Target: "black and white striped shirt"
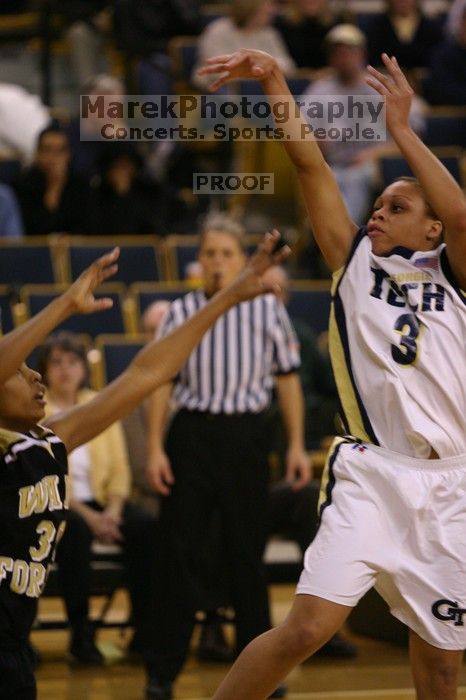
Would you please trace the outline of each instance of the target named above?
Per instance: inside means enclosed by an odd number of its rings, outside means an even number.
[[[237,305],[224,314],[204,336],[176,378],[173,395],[178,407],[218,414],[258,413],[270,404],[275,375],[290,373],[298,369],[300,364],[299,344],[284,306],[271,293]],[[157,337],[162,337],[181,324],[206,304],[207,300],[203,290],[196,290],[172,302]]]

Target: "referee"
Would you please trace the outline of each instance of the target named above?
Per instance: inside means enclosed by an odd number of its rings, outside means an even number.
[[[171,700],[172,685],[181,670],[189,648],[196,611],[203,606],[202,556],[213,509],[220,511],[228,579],[223,584],[230,593],[236,616],[236,650],[238,654],[254,637],[270,628],[267,582],[262,560],[267,534],[267,508],[269,436],[266,429],[265,414],[275,387],[288,436],[287,476],[297,490],[310,480],[310,464],[304,448],[303,427],[304,421],[303,396],[297,371],[300,363],[298,342],[284,307],[273,295],[269,294],[236,306],[222,316],[193,352],[173,384],[163,385],[152,397],[149,412],[149,479],[154,488],[163,496],[160,523],[160,545],[157,555],[154,618],[150,620],[147,699]],[[224,216],[218,215],[208,220],[201,235],[199,257],[204,272],[205,288],[191,292],[173,302],[159,332],[160,338],[180,325],[206,303],[209,297],[236,277],[245,264],[242,227]],[[165,440],[165,430],[171,397],[177,410]],[[280,687],[272,697],[282,697],[285,691]]]

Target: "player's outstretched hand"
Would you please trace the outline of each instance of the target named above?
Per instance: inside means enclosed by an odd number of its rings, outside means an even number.
[[[291,252],[289,245],[283,244],[280,233],[275,229],[270,233],[266,233],[263,238],[256,251],[249,259],[246,266],[242,272],[228,289],[236,296],[237,301],[245,301],[261,294],[270,292],[276,294],[279,290],[276,284],[272,285],[268,285],[262,280],[262,276],[269,267],[279,264],[288,257]]]
[[[268,77],[277,66],[276,60],[272,56],[265,52],[258,50],[241,49],[233,53],[221,55],[207,59],[206,64],[199,69],[198,75],[218,75],[219,77],[209,86],[209,90],[213,92],[217,90],[229,81],[241,79],[250,79],[263,80]]]
[[[110,277],[114,275],[119,267],[116,263],[120,253],[120,249],[116,246],[111,252],[104,255],[98,259],[80,275],[64,294],[70,304],[73,313],[87,314],[104,310],[112,307],[113,302],[111,298],[106,297],[98,299],[94,298],[94,293],[97,287]]]
[[[399,65],[395,56],[390,57],[384,52],[381,57],[388,74],[386,75],[369,65],[367,69],[369,74],[365,81],[385,98],[386,110],[386,119],[387,127],[392,134],[397,127],[406,127],[409,123],[409,115],[414,92]]]

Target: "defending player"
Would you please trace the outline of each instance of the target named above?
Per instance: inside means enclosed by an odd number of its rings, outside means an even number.
[[[401,179],[388,186],[377,199],[368,224],[360,229],[350,220],[335,180],[314,140],[291,140],[302,132],[304,121],[293,116],[286,126],[291,139],[283,143],[296,168],[315,235],[333,275],[333,302],[330,325],[332,358],[348,436],[335,441],[330,451],[322,490],[321,523],[317,537],[306,553],[303,571],[291,611],[282,625],[256,639],[244,650],[215,695],[215,700],[260,700],[266,698],[293,666],[307,658],[338,630],[358,601],[374,584],[387,601],[393,614],[409,626],[411,662],[418,700],[452,700],[456,698],[458,670],[466,643],[466,537],[466,357],[466,200],[458,184],[409,127],[408,115],[413,93],[395,58],[382,55],[388,77],[369,66],[367,82],[386,98],[387,128],[418,179]],[[285,81],[273,58],[259,51],[242,51],[212,59],[202,73],[220,75],[211,88],[215,91],[229,79],[259,78],[271,104],[291,97]]]
[[[275,232],[266,236],[259,249],[236,281],[213,297],[206,306],[181,327],[159,342],[152,341],[137,355],[126,371],[106,387],[90,402],[48,419],[47,428],[39,425],[44,416],[44,387],[39,374],[28,368],[24,361],[33,349],[60,323],[74,313],[89,313],[110,307],[111,299],[95,300],[93,293],[96,287],[115,272],[118,249],[98,260],[62,295],[32,319],[0,340],[0,685],[0,700],[31,700],[36,697],[35,682],[27,641],[37,608],[37,600],[45,585],[48,564],[53,560],[56,546],[64,531],[67,506],[67,452],[88,441],[131,410],[150,393],[173,376],[213,322],[235,304],[268,290],[259,277],[266,269],[289,253],[289,247],[273,252],[280,235]]]

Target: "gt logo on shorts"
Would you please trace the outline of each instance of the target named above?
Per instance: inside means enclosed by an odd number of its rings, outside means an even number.
[[[439,620],[446,621],[453,620],[455,626],[464,626],[463,616],[466,614],[466,609],[460,608],[458,603],[456,602],[445,599],[441,599],[433,603],[432,610],[433,615]]]

